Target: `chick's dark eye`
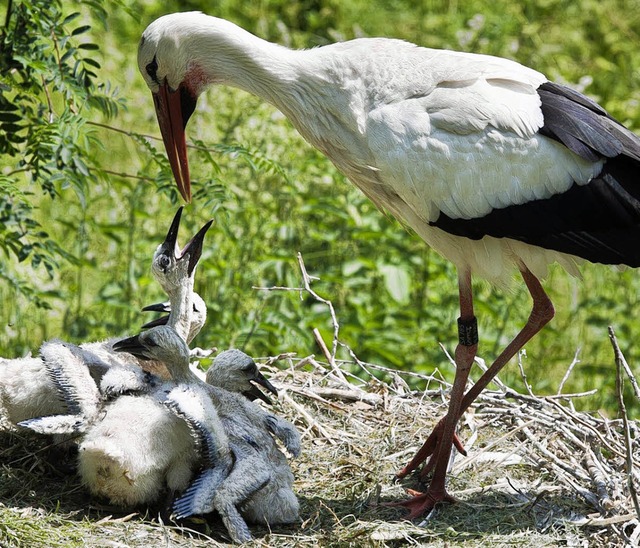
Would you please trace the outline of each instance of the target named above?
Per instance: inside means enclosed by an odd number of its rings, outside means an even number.
[[[150,78],[155,82],[158,82],[157,76],[157,72],[158,66],[156,57],[154,56],[153,60],[149,63],[146,65],[145,69]]]
[[[149,338],[148,342],[147,340],[147,343],[149,347],[155,347],[159,346],[157,342],[152,338]]]
[[[170,266],[171,262],[171,260],[165,255],[161,255],[158,259],[158,264],[160,268],[164,271]]]

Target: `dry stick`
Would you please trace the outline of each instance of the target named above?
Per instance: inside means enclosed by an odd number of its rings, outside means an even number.
[[[319,423],[304,407],[296,402],[286,393],[286,392],[282,392],[280,398],[287,402],[292,407],[301,415],[310,428],[314,430],[327,440],[332,445],[336,445],[337,443],[333,436],[328,432],[326,428]]]
[[[540,453],[548,459],[551,463],[556,465],[559,469],[581,481],[587,481],[590,479],[584,473],[567,464],[542,445],[530,430],[519,417],[516,417],[516,422],[526,436]]]
[[[564,385],[568,379],[573,369],[580,361],[578,358],[581,349],[582,348],[578,347],[575,352],[574,357],[558,387],[557,395],[560,396],[562,392]]]
[[[501,391],[505,392],[508,388],[500,379],[497,375],[490,381],[499,387]],[[474,361],[483,372],[484,374],[488,369],[485,360],[477,356]]]
[[[271,356],[266,358],[263,365],[266,366],[270,366],[279,361],[286,359],[291,359],[296,357],[296,352],[289,352],[287,353],[282,353],[276,356]]]
[[[630,513],[629,514],[619,515],[608,518],[601,518],[597,515],[593,517],[588,516],[577,520],[566,522],[573,525],[580,526],[600,527],[607,526],[618,523],[624,523],[636,519],[635,515]]]
[[[336,363],[336,357],[338,345],[339,331],[339,323],[332,302],[319,296],[315,291],[311,289],[311,282],[316,278],[312,278],[307,272],[301,253],[297,252],[297,257],[300,270],[303,277],[303,284],[306,291],[315,299],[328,307],[331,317],[333,328],[333,341],[331,353],[329,354],[324,341],[321,347],[326,353],[330,364],[335,374],[342,378],[346,382],[344,375]],[[314,336],[317,334],[316,340],[322,340],[318,331],[314,329]]]
[[[529,395],[535,397],[534,392],[533,394],[531,386],[528,382],[526,374],[523,367],[522,358],[524,353],[521,349],[517,355],[517,361],[521,377]]]
[[[506,439],[513,436],[524,428],[529,426],[535,422],[531,420],[509,431],[497,439],[493,441],[473,454],[459,461],[455,467],[458,472],[468,467],[481,457],[484,453],[488,452],[500,444]],[[513,455],[515,451],[512,451],[509,455]]]
[[[313,328],[312,332],[315,340],[325,357],[330,364],[335,364],[335,358],[329,350],[321,334],[317,328]]]
[[[341,400],[347,402],[357,402],[361,401],[374,407],[380,405],[383,399],[381,395],[366,392],[361,390],[346,390],[318,387],[313,387],[310,391],[321,398]]]
[[[587,422],[576,413],[572,413],[567,409],[556,402],[555,400],[559,396],[548,396],[543,399],[541,398],[533,398],[534,402],[538,405],[542,402],[547,402],[555,407],[561,412],[569,417],[574,421],[589,429],[600,441],[602,444],[615,454],[623,458],[626,456],[616,448],[612,446],[608,439],[604,436],[592,425]],[[521,400],[527,402],[531,402],[532,398],[509,389],[505,395],[505,396]],[[565,394],[559,397],[564,399],[569,396]],[[586,419],[590,417],[585,414]],[[572,426],[569,422],[567,426]]]
[[[585,465],[594,485],[600,504],[605,511],[609,511],[613,509],[615,505],[611,499],[607,490],[607,483],[604,472],[590,447],[586,450],[585,461]]]
[[[622,415],[624,438],[626,450],[627,482],[629,491],[639,520],[640,518],[640,507],[633,479],[633,471],[634,467],[632,451],[632,445],[627,414],[623,396],[623,386],[622,371],[624,358],[617,342],[613,328],[609,325],[608,330],[610,339],[613,347],[616,366],[616,388],[620,413]]]
[[[331,353],[328,349],[318,330],[314,328],[313,332],[315,339],[325,355],[332,369],[333,373],[341,379],[344,383],[348,382],[342,371],[338,366],[336,362],[336,356],[339,343],[339,323],[332,302],[319,296],[311,287],[311,282],[319,278],[310,276],[307,271],[301,253],[298,251],[297,256],[298,263],[303,279],[303,288],[296,288],[280,286],[263,287],[253,286],[253,289],[271,291],[292,291],[305,292],[312,296],[315,300],[326,305],[329,309],[331,317],[333,329],[333,340]]]
[[[632,372],[630,367],[620,349],[612,327],[609,325],[609,335],[611,340],[614,347],[614,352],[616,363],[620,360],[620,365],[624,370],[631,383],[634,392],[636,397],[640,400],[640,388],[636,379]]]

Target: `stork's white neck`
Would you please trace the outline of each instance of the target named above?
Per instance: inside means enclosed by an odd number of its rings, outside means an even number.
[[[187,74],[198,83],[199,76],[203,78],[202,84],[224,84],[239,88],[263,98],[279,107],[287,102],[287,88],[296,81],[299,70],[299,52],[263,40],[227,21],[203,15],[200,20],[201,24],[195,29],[191,28],[186,31],[181,40],[180,49],[189,55]]]
[[[192,312],[193,308],[191,295],[193,290],[193,277],[187,277],[184,282],[175,287],[169,289],[168,292],[171,309],[167,325],[174,328],[183,340],[188,341],[190,332]]]

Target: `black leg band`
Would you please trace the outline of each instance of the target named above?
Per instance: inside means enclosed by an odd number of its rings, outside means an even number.
[[[459,344],[465,346],[472,346],[478,344],[479,340],[478,333],[477,321],[475,317],[468,319],[458,318]]]

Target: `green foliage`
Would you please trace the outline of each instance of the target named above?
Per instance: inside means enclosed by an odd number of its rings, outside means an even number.
[[[85,201],[85,190],[90,177],[89,169],[96,156],[90,150],[98,144],[86,126],[86,112],[96,109],[106,115],[116,115],[118,102],[108,91],[108,86],[95,83],[100,65],[91,55],[99,47],[85,38],[92,26],[82,23],[81,13],[77,11],[64,15],[61,1],[34,0],[7,2],[5,20],[0,36],[0,154],[4,171],[0,184],[2,191],[0,198],[0,249],[7,258],[12,255],[20,262],[29,259],[33,270],[43,267],[50,279],[60,267],[60,260],[73,261],[73,256],[48,234],[35,219],[37,196],[25,187],[35,185],[52,198],[69,185],[73,187],[80,201]],[[27,280],[15,277],[4,266],[0,273],[16,290],[40,306],[48,306],[43,293]],[[94,17],[106,17],[105,9],[93,1],[79,3],[90,8]]]
[[[171,11],[196,9],[229,19],[270,40],[301,48],[364,35],[394,36],[432,47],[459,49],[510,57],[545,72],[550,78],[578,85],[636,131],[640,128],[640,11],[637,0],[540,0],[519,2],[429,0],[265,1],[258,3],[183,1],[164,2],[23,0],[6,2],[6,15],[0,36],[0,281],[0,298],[6,303],[0,315],[7,328],[0,332],[0,355],[14,356],[37,348],[44,338],[55,336],[81,341],[133,332],[146,320],[137,312],[141,306],[164,299],[148,273],[150,259],[178,205],[178,196],[158,133],[151,98],[137,71],[134,51],[143,28],[156,17]],[[209,321],[197,344],[245,346],[255,356],[285,351],[316,352],[310,328],[318,327],[328,342],[333,332],[327,308],[296,292],[264,292],[252,286],[300,286],[295,254],[302,251],[309,273],[322,278],[313,288],[336,305],[342,337],[361,359],[406,368],[452,372],[437,342],[452,350],[456,340],[457,293],[455,269],[397,223],[382,214],[335,170],[332,164],[303,141],[280,114],[258,100],[234,89],[214,88],[203,97],[189,126],[195,204],[186,209],[181,240],[194,233],[210,216],[215,218],[197,275],[197,289],[210,305]],[[554,268],[546,284],[559,314],[543,334],[528,345],[527,374],[536,389],[553,392],[580,345],[582,361],[565,390],[601,389],[590,405],[614,412],[613,362],[605,327],[613,323],[629,362],[638,363],[640,352],[633,344],[640,330],[635,319],[640,291],[637,273],[585,266],[583,281],[574,280]],[[482,338],[480,354],[489,362],[526,320],[531,304],[520,280],[509,290],[496,290],[479,281],[475,287]],[[503,381],[519,383],[517,367],[503,373]]]

